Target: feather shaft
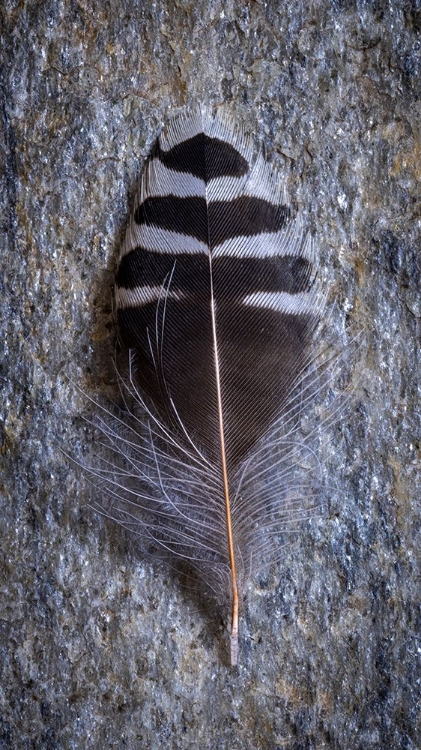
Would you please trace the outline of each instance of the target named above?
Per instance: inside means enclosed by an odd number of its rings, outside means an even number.
[[[236,666],[238,659],[238,630],[239,600],[236,563],[232,523],[232,517],[229,484],[225,443],[224,422],[222,403],[221,385],[217,335],[212,270],[210,274],[211,282],[211,296],[212,328],[215,362],[215,369],[217,396],[220,440],[221,456],[221,464],[226,515],[226,524],[231,578],[232,600],[232,611],[230,645],[230,656],[231,666]],[[212,263],[211,255],[209,256],[210,266]]]

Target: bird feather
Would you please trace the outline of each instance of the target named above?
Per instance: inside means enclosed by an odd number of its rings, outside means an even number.
[[[317,394],[313,353],[315,332],[323,315],[324,305],[312,239],[287,204],[281,179],[256,148],[253,140],[228,118],[200,109],[171,120],[158,140],[144,168],[131,220],[120,252],[116,281],[116,306],[120,338],[129,351],[129,377],[119,376],[125,406],[119,415],[99,417],[97,423],[108,447],[108,456],[92,471],[102,484],[101,510],[143,539],[148,547],[188,561],[219,598],[226,591],[231,601],[230,663],[237,664],[241,593],[250,574],[264,561],[276,558],[285,533],[307,514],[314,495],[319,465],[309,444],[297,437],[297,419]]]

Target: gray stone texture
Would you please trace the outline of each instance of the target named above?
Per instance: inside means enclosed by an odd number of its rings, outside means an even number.
[[[417,0],[382,2],[349,0],[210,2],[34,0],[2,0],[1,10],[1,389],[0,748],[157,748],[266,749],[415,750],[420,747],[420,417],[420,126],[421,6]],[[141,558],[124,532],[89,509],[90,487],[63,451],[80,460],[89,455],[92,432],[80,416],[90,410],[84,395],[110,400],[117,397],[112,362],[116,336],[112,307],[112,285],[117,253],[144,158],[167,115],[198,102],[221,105],[263,141],[270,157],[279,162],[290,193],[317,236],[323,277],[334,305],[333,326],[343,338],[361,337],[350,373],[353,396],[333,432],[333,450],[326,464],[326,483],[333,488],[324,513],[303,527],[295,544],[285,549],[280,563],[252,585],[242,626],[240,666],[236,671],[227,666],[227,625],[218,612],[202,608],[167,571]]]

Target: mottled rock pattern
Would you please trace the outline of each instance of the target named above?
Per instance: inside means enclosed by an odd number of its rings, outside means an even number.
[[[383,748],[413,750],[420,747],[420,488],[419,347],[420,339],[421,13],[419,2],[261,2],[138,2],[4,1],[0,10],[2,126],[1,155],[2,286],[1,389],[0,748],[96,748],[341,749]],[[238,673],[226,666],[226,625],[199,609],[168,574],[141,560],[119,529],[97,517],[87,506],[90,490],[61,450],[80,458],[88,451],[91,434],[80,418],[87,406],[75,383],[91,396],[115,397],[112,357],[115,343],[111,289],[116,257],[142,161],[167,114],[197,101],[222,104],[264,140],[269,153],[278,157],[293,199],[305,208],[319,244],[325,278],[338,305],[333,320],[338,331],[361,332],[352,405],[334,432],[335,453],[326,467],[327,482],[336,486],[324,515],[303,528],[298,544],[286,550],[280,565],[257,582],[249,598]]]

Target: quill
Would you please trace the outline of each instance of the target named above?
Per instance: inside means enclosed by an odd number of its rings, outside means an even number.
[[[94,470],[104,490],[100,509],[145,540],[150,550],[159,550],[189,562],[219,598],[227,592],[231,602],[230,663],[237,664],[241,593],[250,574],[259,563],[276,555],[284,530],[302,514],[305,498],[313,493],[313,480],[297,482],[296,471],[304,447],[294,434],[297,417],[312,397],[311,375],[312,343],[324,304],[317,275],[312,241],[286,203],[281,181],[246,134],[229,120],[204,109],[173,118],[158,140],[145,166],[132,216],[121,250],[116,279],[116,306],[120,337],[129,350],[130,378],[120,380],[128,411],[118,417],[101,419],[99,425],[111,449],[111,457]]]

